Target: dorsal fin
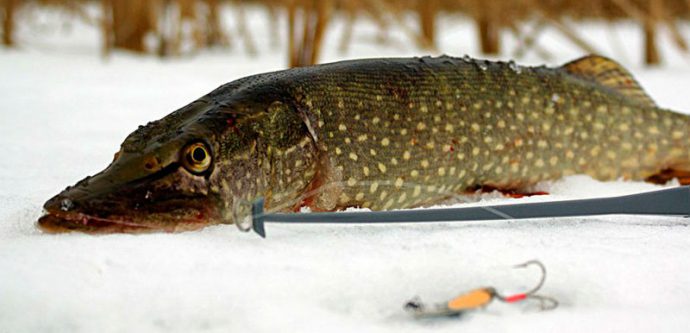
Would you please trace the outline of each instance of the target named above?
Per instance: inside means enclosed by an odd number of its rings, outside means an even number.
[[[656,107],[656,105],[649,95],[645,92],[639,84],[630,73],[618,63],[608,58],[596,55],[589,55],[570,62],[563,65],[561,68],[570,74],[589,81],[595,82],[601,85],[609,88],[624,96],[629,98],[644,106]]]

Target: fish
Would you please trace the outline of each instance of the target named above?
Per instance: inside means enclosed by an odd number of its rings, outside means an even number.
[[[579,173],[604,181],[620,179],[665,182],[676,177],[687,182],[690,171],[689,115],[658,107],[628,71],[613,60],[591,54],[559,66],[524,67],[515,63],[449,56],[431,57],[360,59],[259,74],[227,83],[163,118],[140,127],[125,139],[111,164],[98,174],[81,180],[48,200],[37,225],[46,232],[127,233],[188,231],[218,224],[244,225],[254,200],[264,197],[266,210],[291,212],[307,207],[314,211],[334,211],[352,207],[386,210],[428,206],[486,187],[508,191],[526,191],[537,183]]]

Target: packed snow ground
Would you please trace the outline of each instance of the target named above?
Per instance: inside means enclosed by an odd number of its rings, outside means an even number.
[[[270,50],[265,13],[252,11],[252,29],[262,53],[251,58],[238,49],[206,51],[194,56],[165,60],[118,53],[106,60],[99,57],[98,36],[92,27],[77,26],[65,33],[54,15],[41,15],[19,31],[19,50],[0,49],[0,332],[41,331],[142,331],[277,332],[334,331],[360,332],[555,331],[566,332],[601,331],[686,331],[690,324],[690,230],[687,219],[625,216],[452,224],[357,226],[302,226],[268,225],[269,237],[264,240],[230,226],[214,226],[201,231],[178,234],[125,235],[42,234],[35,226],[43,202],[66,186],[107,166],[122,139],[138,125],[161,117],[226,82],[250,74],[280,69],[286,60],[282,51]],[[660,105],[690,112],[690,64],[663,40],[667,65],[660,69],[645,69],[638,65],[639,31],[623,23],[610,30],[594,23],[580,26],[600,50],[625,62]],[[549,269],[543,293],[561,301],[558,310],[538,313],[527,306],[495,304],[459,319],[417,321],[402,310],[403,302],[416,295],[429,302],[442,301],[468,289],[490,285],[510,293],[528,288],[538,279],[537,269],[512,270],[511,265],[538,257]],[[337,38],[327,41],[325,60],[361,57],[422,55],[426,52],[411,48],[401,31],[390,34],[395,43],[374,47],[370,37],[376,30],[370,22],[359,22],[351,50],[346,54],[335,53]],[[654,185],[632,182],[599,183],[581,175],[539,187],[552,192],[552,196],[526,199],[531,201],[614,195],[657,189]],[[448,17],[441,20],[441,50],[453,55],[476,54],[473,27],[461,18]],[[542,40],[556,56],[551,65],[582,55],[554,32],[547,32]],[[506,202],[511,200],[487,194],[480,203]],[[625,45],[627,55],[609,46],[611,39]],[[337,22],[333,28],[337,37],[342,25]],[[528,58],[521,62],[540,63],[540,59]]]

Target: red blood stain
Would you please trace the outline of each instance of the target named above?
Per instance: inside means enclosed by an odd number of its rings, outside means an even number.
[[[229,127],[230,127],[233,132],[237,133],[238,131],[236,119],[237,118],[233,117],[226,119],[226,122]]]
[[[528,193],[518,193],[512,192],[514,193],[508,193],[501,191],[499,192],[501,192],[505,195],[512,198],[520,198],[532,196],[537,195],[548,195],[549,193],[544,191],[540,191]]]

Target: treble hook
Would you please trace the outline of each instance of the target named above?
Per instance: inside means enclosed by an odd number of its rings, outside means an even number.
[[[540,279],[536,286],[526,292],[508,296],[505,296],[495,291],[494,296],[502,302],[512,303],[524,300],[529,298],[538,300],[540,303],[540,309],[543,311],[555,309],[558,305],[558,301],[550,297],[536,294],[537,291],[540,290],[544,283],[546,278],[546,268],[539,260],[531,260],[513,267],[514,268],[525,268],[532,265],[539,267],[541,274]]]

